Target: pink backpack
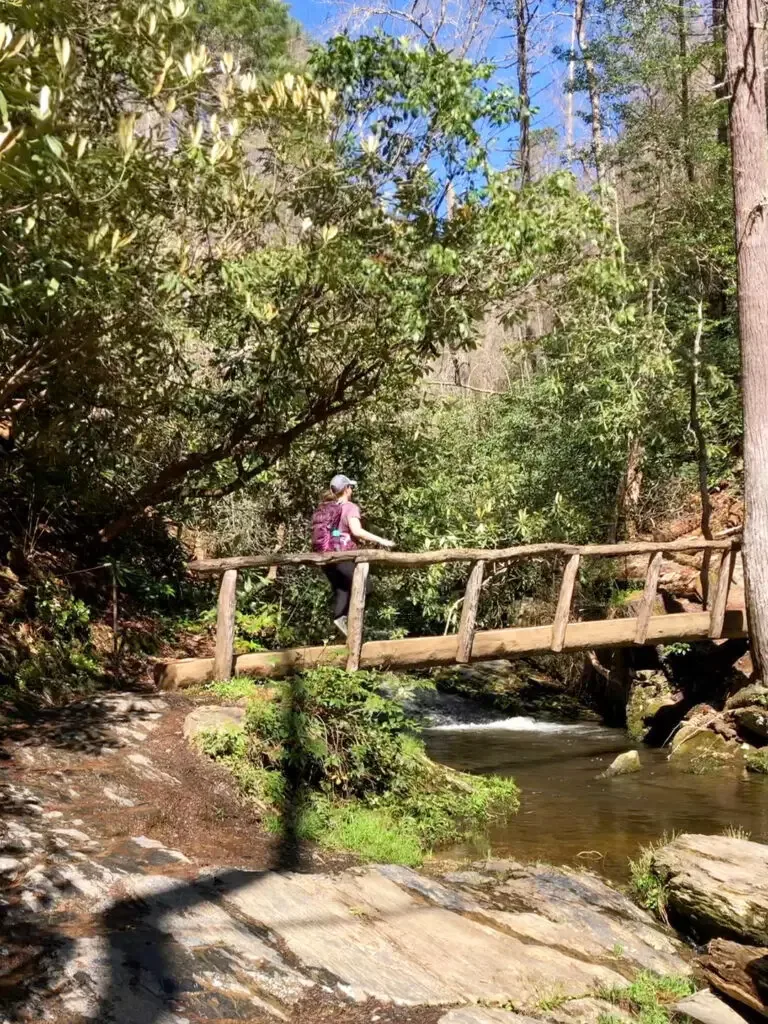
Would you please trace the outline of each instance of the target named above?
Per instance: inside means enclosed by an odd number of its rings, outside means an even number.
[[[313,551],[324,553],[332,552],[340,549],[339,540],[339,528],[342,512],[342,505],[334,500],[322,504],[313,513],[311,525],[311,539]]]

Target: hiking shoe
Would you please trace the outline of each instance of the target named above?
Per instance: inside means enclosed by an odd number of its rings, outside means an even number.
[[[347,616],[342,616],[334,620],[334,624],[342,635],[346,638],[348,635],[348,620]]]

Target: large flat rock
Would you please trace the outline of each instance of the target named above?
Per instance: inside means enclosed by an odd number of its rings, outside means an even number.
[[[336,976],[347,993],[356,1000],[375,999],[409,1005],[467,1003],[512,1003],[520,1010],[532,1009],[553,991],[567,997],[581,995],[600,986],[624,985],[624,976],[611,967],[571,955],[553,946],[513,935],[496,923],[480,921],[427,901],[397,884],[380,869],[372,868],[330,876],[275,874],[257,878],[224,898],[241,915],[265,925],[278,936],[304,966]]]
[[[540,866],[509,865],[490,880],[481,872],[458,872],[450,877],[450,886],[405,868],[389,866],[381,869],[389,877],[447,909],[464,911],[525,942],[552,948],[575,958],[605,965],[627,976],[642,970],[663,974],[689,974],[692,967],[681,955],[681,946],[625,896],[593,875]]]
[[[723,836],[681,835],[655,853],[653,859],[653,870],[666,887],[669,909],[688,931],[700,938],[733,937],[762,946],[768,945],[768,846],[740,839]]]

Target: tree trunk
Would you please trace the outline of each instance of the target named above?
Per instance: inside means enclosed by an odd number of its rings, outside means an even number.
[[[577,13],[575,7],[571,27],[571,36],[568,66],[566,107],[566,160],[569,168],[573,161],[574,135],[574,96],[575,74],[575,56],[577,37]]]
[[[519,150],[521,185],[526,186],[531,180],[530,100],[528,46],[528,33],[530,17],[528,0],[516,0],[516,16],[517,68],[518,92],[521,104]]]
[[[724,106],[728,93],[726,80],[725,41],[725,0],[712,0],[712,33],[715,55],[713,71],[714,83],[714,94],[721,114],[717,123],[717,141],[723,149],[723,157],[719,163],[718,174],[724,178],[727,163],[725,156],[725,149],[728,144],[728,121],[725,115]]]
[[[730,125],[738,280],[738,303],[744,413],[744,467],[745,519],[743,552],[752,655],[758,679],[768,679],[768,208],[768,134],[764,80],[764,0],[726,0],[726,46],[728,78],[731,90]]]
[[[634,537],[637,507],[640,499],[643,476],[644,447],[638,438],[631,437],[629,441],[626,465],[617,486],[614,513],[614,519],[609,532],[609,542],[613,543],[627,538],[630,532]]]
[[[684,162],[687,180],[692,185],[695,180],[695,167],[692,156],[691,149],[690,114],[690,88],[688,64],[688,26],[686,6],[686,0],[678,0],[676,15],[677,25],[680,68],[681,102],[681,125]]]
[[[701,509],[700,526],[704,539],[712,540],[711,519],[711,504],[708,487],[709,483],[709,456],[707,443],[699,413],[699,390],[703,328],[703,302],[698,303],[698,321],[693,343],[690,389],[690,427],[695,439]],[[710,552],[704,551],[702,561],[701,578],[703,605],[707,608],[709,599],[709,573],[711,558]]]
[[[602,193],[606,182],[604,163],[601,105],[598,80],[594,62],[589,55],[589,50],[586,29],[586,6],[587,0],[575,0],[575,10],[574,15],[576,26],[576,33],[580,52],[585,68],[591,110],[592,152],[598,187]]]

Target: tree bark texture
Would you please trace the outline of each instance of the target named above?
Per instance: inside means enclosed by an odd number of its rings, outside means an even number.
[[[731,92],[730,127],[738,280],[738,304],[744,414],[744,479],[745,499],[744,564],[752,655],[758,679],[768,678],[768,134],[764,80],[764,40],[765,0],[725,0],[727,73]]]
[[[576,33],[580,52],[584,65],[586,75],[591,112],[592,152],[598,187],[601,193],[606,183],[606,179],[603,156],[602,114],[598,79],[594,63],[590,55],[586,27],[586,19],[587,13],[586,6],[587,0],[575,0],[575,13]]]
[[[710,942],[706,953],[700,961],[707,980],[713,988],[735,1001],[768,1018],[768,948],[744,945],[726,940],[718,939]]]
[[[521,185],[526,185],[531,181],[530,98],[528,48],[528,33],[530,21],[529,0],[516,0],[516,29],[518,93],[521,104],[519,146]]]
[[[691,151],[690,110],[690,82],[688,64],[688,13],[686,7],[686,0],[678,0],[676,13],[680,68],[680,105],[683,154],[686,176],[689,184],[693,184],[695,180],[695,167]]]

